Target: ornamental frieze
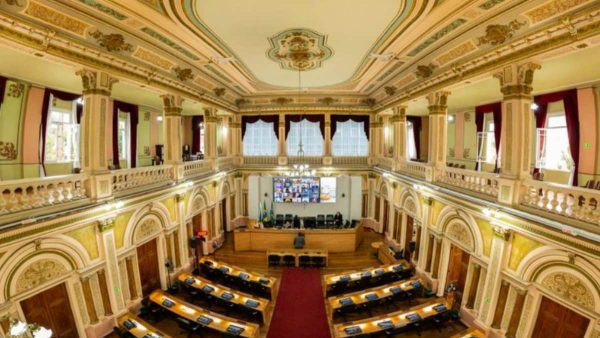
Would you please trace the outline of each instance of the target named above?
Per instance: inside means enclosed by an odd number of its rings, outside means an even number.
[[[485,35],[478,38],[478,45],[489,44],[493,46],[502,44],[514,36],[515,32],[519,29],[525,25],[525,22],[520,22],[515,19],[507,24],[503,25],[496,24],[487,26]]]
[[[26,269],[21,274],[16,281],[16,292],[19,293],[34,288],[47,282],[55,279],[67,273],[67,270],[63,264],[55,260],[47,259],[40,260],[33,263]]]
[[[542,285],[562,297],[589,309],[594,309],[594,302],[592,293],[577,277],[569,273],[563,272],[557,272],[549,275],[542,280]]]
[[[17,157],[17,149],[14,143],[10,142],[6,142],[0,141],[0,158],[8,160],[15,160]]]
[[[100,46],[104,48],[109,52],[123,52],[121,51],[132,52],[133,50],[133,45],[126,42],[124,36],[120,34],[105,34],[98,30],[94,31],[95,32],[90,32],[90,36],[94,38]]]

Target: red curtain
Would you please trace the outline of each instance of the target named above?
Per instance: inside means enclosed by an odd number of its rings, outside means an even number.
[[[370,119],[368,115],[331,115],[331,139],[335,135],[338,122],[341,123],[351,120],[358,123],[363,122],[364,131],[366,135],[367,139],[369,139],[369,135]]]
[[[200,124],[204,122],[204,117],[202,116],[193,116],[192,121],[192,138],[193,136],[192,145],[192,153],[195,154],[199,153],[201,148],[201,142],[205,141],[201,139],[201,131]]]
[[[137,105],[127,103],[115,100],[113,102],[113,163],[116,168],[120,168],[119,162],[118,139],[118,127],[119,111],[129,114],[130,120],[130,147],[131,167],[136,169],[137,163],[137,131],[139,108]]]
[[[475,107],[475,120],[477,132],[483,132],[484,128],[484,117],[485,113],[491,112],[493,114],[495,147],[497,157],[495,163],[495,169],[499,168],[498,167],[498,162],[500,147],[501,138],[502,122],[502,106],[501,102],[492,103],[478,106]],[[480,170],[479,166],[480,162],[478,161],[476,164],[475,170]],[[477,149],[478,155],[480,149]]]
[[[42,169],[44,177],[46,175],[45,162],[45,146],[48,118],[49,109],[50,103],[50,99],[51,95],[56,98],[65,101],[74,101],[80,99],[82,95],[80,94],[74,94],[52,89],[46,88],[44,92],[41,115],[40,134],[40,152],[39,156]],[[81,119],[82,113],[82,104],[77,104],[76,111],[76,120],[79,125]]]
[[[291,126],[291,121],[296,123],[301,121],[306,120],[313,123],[318,122],[322,136],[324,137],[324,126],[325,124],[324,115],[285,115],[285,138],[287,139]]]
[[[244,138],[246,130],[246,125],[257,122],[260,120],[267,123],[273,123],[274,131],[279,140],[279,115],[255,115],[253,116],[242,116],[242,139]]]
[[[0,76],[0,107],[2,104],[4,99],[5,85],[6,87],[7,78]]]
[[[408,122],[412,123],[413,127],[413,134],[415,146],[416,156],[416,160],[420,160],[420,142],[421,136],[420,136],[422,128],[422,118],[419,116],[407,116],[406,118]]]
[[[538,107],[535,113],[536,121],[536,128],[545,128],[547,114],[548,104],[554,102],[563,100],[567,129],[570,151],[574,164],[574,172],[572,185],[577,187],[578,183],[579,147],[579,119],[578,112],[577,89],[568,90],[540,95],[534,96],[534,102]],[[539,172],[540,168],[535,167],[534,172]],[[539,141],[542,145],[544,141],[543,139]]]

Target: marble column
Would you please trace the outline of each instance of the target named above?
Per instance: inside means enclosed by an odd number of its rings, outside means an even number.
[[[288,156],[292,156],[295,154],[287,154],[287,146],[285,132],[285,113],[279,114],[278,137],[278,149],[279,159],[278,161],[279,165],[287,165],[289,162]]]
[[[161,96],[163,103],[163,136],[165,164],[180,164],[183,162],[182,155],[182,139],[183,135],[182,120],[182,115],[181,117],[183,98],[178,95],[167,94]]]
[[[433,235],[429,235],[428,237],[427,244],[427,259],[425,267],[425,271],[429,273],[432,271],[433,254],[435,245],[435,239]]]
[[[439,91],[427,95],[429,115],[429,144],[428,163],[438,169],[445,168],[446,164],[447,140],[447,99],[450,93],[447,91]]]
[[[393,108],[393,115],[391,119],[391,123],[393,124],[394,132],[394,148],[393,157],[396,162],[401,162],[406,161],[407,156],[406,153],[406,106],[398,106]]]
[[[426,197],[422,197],[422,221],[420,239],[420,250],[419,254],[418,267],[422,270],[426,270],[430,260],[429,251],[429,235],[430,213],[431,215],[430,209],[433,203],[433,199]]]
[[[503,328],[506,333],[506,337],[511,338],[515,338],[517,335],[517,330],[519,327],[522,314],[527,293],[528,291],[512,287],[510,288],[514,295],[514,302],[511,302],[512,305],[509,311],[507,311],[508,315],[508,321]]]
[[[437,279],[439,274],[439,269],[441,257],[441,238],[433,237],[435,238],[434,243],[434,258],[432,274],[432,278]]]
[[[323,165],[333,165],[332,152],[332,147],[331,124],[331,114],[325,114],[324,119],[325,119],[324,130],[324,150]]]
[[[471,263],[472,269],[471,279],[470,284],[468,291],[466,305],[466,309],[474,309],[475,302],[478,291],[479,281],[481,273],[481,268],[479,264],[475,263]]]
[[[234,115],[232,119],[229,124],[230,134],[230,138],[232,146],[231,147],[232,151],[230,155],[234,157],[234,164],[241,164],[242,154],[243,151],[242,148],[243,143],[241,131],[241,117],[238,115]]]
[[[87,316],[89,319],[90,324],[96,324],[98,321],[98,317],[96,309],[94,302],[93,292],[91,287],[90,276],[88,276],[81,279],[81,284],[87,312]]]
[[[100,220],[98,227],[100,234],[102,249],[105,260],[105,267],[108,290],[112,290],[109,294],[112,308],[115,313],[119,313],[124,309],[125,305],[121,283],[120,284],[121,279],[119,274],[118,261],[116,253],[117,251],[115,243],[114,224],[114,219],[111,218]]]
[[[492,323],[494,316],[494,311],[498,303],[502,279],[501,276],[501,270],[505,267],[508,257],[510,241],[510,231],[494,224],[493,229],[493,234],[488,271],[484,288],[482,293],[484,301],[480,308],[479,318],[484,324],[490,326]]]
[[[510,286],[507,281],[503,280],[500,287],[498,299],[494,312],[492,323],[492,328],[496,329],[500,329],[500,325],[501,325],[507,303],[507,299]]]
[[[178,245],[180,249],[179,252],[180,252],[181,266],[185,266],[189,261],[189,256],[188,241],[189,237],[187,235],[188,233],[186,223],[185,197],[185,193],[181,193],[176,195],[177,207],[177,216],[179,232]]]
[[[205,146],[205,160],[214,161],[217,157],[217,121],[218,123],[217,114],[217,109],[212,107],[204,108],[204,122],[205,132],[204,136]]]

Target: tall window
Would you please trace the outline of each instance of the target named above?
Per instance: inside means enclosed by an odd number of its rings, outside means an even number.
[[[336,126],[336,132],[332,139],[332,152],[333,156],[368,156],[368,150],[369,142],[364,131],[364,122],[355,122],[350,120],[345,122],[338,122]]]
[[[545,129],[538,129],[538,167],[554,170],[571,171],[573,164],[570,151],[566,121],[564,113],[560,114],[552,115],[548,116]]]
[[[76,162],[78,159],[79,137],[79,127],[75,122],[75,102],[70,102],[61,101],[60,108],[53,104],[50,109],[47,126],[45,150],[45,161],[48,163],[57,163]],[[54,98],[51,102],[57,102]]]
[[[256,122],[247,124],[243,141],[243,152],[244,156],[276,156],[278,153],[278,140],[273,128],[273,123],[271,122],[267,123],[260,120]]]
[[[305,156],[322,156],[323,154],[324,142],[318,122],[310,122],[305,119],[299,122],[291,122],[290,129],[286,142],[287,146],[287,152],[288,156],[296,156],[299,149],[300,135],[302,135],[302,143]]]
[[[199,141],[198,139],[199,144],[198,148],[203,155],[205,153],[204,148],[204,143],[205,132],[204,123],[202,122],[200,122],[198,127],[199,129]]]
[[[118,124],[118,142],[119,160],[127,161],[128,159],[129,130],[128,125],[128,119],[126,115],[121,115],[120,113]]]
[[[484,121],[484,130],[477,133],[477,144],[478,154],[477,158],[478,162],[483,163],[495,163],[497,154],[496,155],[495,139],[494,135],[495,127],[492,117],[492,114],[486,114]]]
[[[413,160],[418,159],[417,156],[416,150],[415,137],[414,126],[412,122],[407,122],[407,128],[406,139],[407,151],[408,159],[409,159]]]

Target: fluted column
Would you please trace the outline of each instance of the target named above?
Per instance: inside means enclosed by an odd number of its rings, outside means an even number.
[[[122,291],[121,279],[119,273],[118,261],[116,253],[117,251],[115,242],[114,225],[114,218],[109,218],[100,221],[98,225],[105,259],[106,281],[108,290],[112,290],[109,294],[112,307],[114,313],[119,313],[125,308],[125,303]]]
[[[422,222],[420,240],[420,248],[418,264],[417,266],[422,270],[427,271],[427,265],[430,264],[429,245],[430,247],[429,238],[429,227],[431,214],[430,210],[433,203],[433,199],[426,197],[422,197]]]
[[[229,129],[231,144],[231,153],[230,155],[234,157],[234,162],[237,164],[241,164],[242,150],[242,146],[241,123],[241,117],[238,115],[234,115],[232,119],[229,124]]]
[[[179,230],[179,235],[177,239],[179,248],[180,262],[181,266],[185,267],[189,261],[189,256],[188,241],[189,239],[187,235],[186,219],[185,196],[185,192],[180,194],[176,195],[177,207],[177,219],[179,222],[178,226]]]
[[[531,62],[507,65],[494,75],[500,82],[501,90],[503,94],[500,163],[502,177],[513,181],[501,182],[500,190],[504,192],[499,197],[500,202],[511,204],[516,202],[518,197],[518,188],[514,181],[530,178],[530,173],[533,157],[531,144],[535,143],[534,136],[534,115],[531,109],[533,73],[540,68],[539,64]]]
[[[510,231],[507,230],[499,226],[495,225],[493,229],[494,236],[493,236],[490,254],[490,262],[488,268],[488,272],[482,294],[486,301],[481,307],[479,318],[485,325],[491,325],[494,317],[494,310],[498,304],[498,300],[500,296],[500,291],[502,279],[500,277],[501,270],[506,264],[509,252],[508,247],[510,243]]]
[[[181,117],[183,98],[178,95],[167,94],[161,96],[163,103],[163,140],[164,146],[165,164],[178,164],[182,163],[182,139],[183,135],[182,124],[182,115]]]
[[[450,93],[447,91],[439,91],[427,95],[429,115],[429,140],[428,163],[438,168],[444,168],[446,165],[447,121],[447,99]]]
[[[393,115],[391,119],[391,123],[393,124],[394,132],[394,142],[393,149],[394,147],[393,157],[395,162],[406,161],[407,156],[406,155],[406,106],[398,106],[393,108]]]
[[[324,151],[323,164],[326,165],[332,165],[332,147],[331,124],[331,115],[329,114],[325,114],[324,119],[325,119],[324,138]]]
[[[427,259],[425,267],[425,271],[431,274],[433,262],[433,256],[435,244],[435,239],[433,235],[429,235],[427,242]]]
[[[525,300],[527,295],[527,291],[525,290],[515,288],[515,298],[514,305],[510,314],[510,318],[507,326],[506,333],[506,337],[511,338],[515,338],[517,335],[517,331],[519,327],[524,307]]]
[[[287,154],[287,148],[285,128],[285,113],[281,113],[279,116],[279,126],[278,124],[279,136],[278,142],[279,150],[279,157],[278,161],[279,165],[286,165],[289,163],[289,159],[286,157],[291,154]]]

